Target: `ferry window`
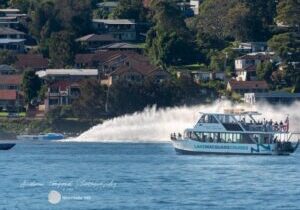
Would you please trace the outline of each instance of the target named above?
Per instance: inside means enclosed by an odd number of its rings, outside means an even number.
[[[208,133],[203,133],[202,137],[202,141],[206,142],[208,139]]]
[[[233,140],[233,136],[234,138],[233,134],[228,133],[227,135],[226,133],[227,138],[227,142],[231,143]]]
[[[212,115],[202,115],[202,116],[199,121],[198,123],[218,123],[214,116]]]
[[[241,142],[241,134],[236,134],[236,142],[239,143]]]
[[[225,142],[226,140],[226,134],[225,133],[221,133],[220,136],[220,140],[221,142]]]
[[[194,132],[194,134],[196,137],[198,141],[203,141],[203,134],[199,132]]]
[[[194,140],[199,140],[195,132],[191,132],[191,139]]]
[[[213,133],[209,133],[208,136],[208,142],[213,142],[214,141],[213,137]]]
[[[218,133],[212,133],[213,142],[218,142],[219,137],[217,136],[219,136]]]
[[[188,132],[186,130],[184,133],[184,138],[188,138]]]

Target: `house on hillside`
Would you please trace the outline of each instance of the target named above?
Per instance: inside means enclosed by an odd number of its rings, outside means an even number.
[[[184,77],[188,77],[193,79],[196,83],[207,82],[213,80],[219,80],[224,81],[225,79],[225,73],[223,72],[219,72],[201,71],[179,71],[175,74],[177,74],[177,78]]]
[[[0,27],[6,27],[11,28],[18,29],[20,23],[18,19],[16,18],[18,17],[10,17],[4,16],[0,16]]]
[[[117,42],[120,40],[117,38],[113,37],[113,35],[109,34],[89,34],[75,40],[75,41],[80,43],[84,48],[90,50],[90,51],[94,51],[98,49],[99,47],[113,43]]]
[[[19,9],[13,8],[1,8],[0,10],[0,14],[2,14],[2,16],[9,17],[17,17],[26,16],[26,14],[21,14]]]
[[[23,76],[14,74],[12,75],[0,75],[0,108],[10,110],[17,110],[18,107],[23,107],[24,105],[24,101],[23,94],[21,90],[22,77]]]
[[[21,89],[22,79],[22,75],[16,74],[12,74],[14,75],[0,75],[0,90],[19,90]]]
[[[0,66],[0,76],[3,75],[12,75],[17,73],[17,70],[11,66],[9,65],[3,64],[1,65]]]
[[[18,9],[11,8],[7,8],[5,9],[0,9],[0,27],[6,27],[11,28],[18,29],[20,24],[20,19],[28,16],[25,14],[20,14],[20,10]]]
[[[101,2],[97,4],[97,7],[103,9],[103,11],[108,12],[106,13],[111,13],[118,5],[119,3],[115,1],[104,1],[106,2]]]
[[[255,93],[259,93],[266,92],[269,90],[269,87],[266,81],[244,81],[230,80],[227,84],[227,91],[230,92],[235,92],[243,95],[245,93],[251,92]]]
[[[14,64],[15,68],[16,68],[19,70],[23,71],[27,69],[30,69],[36,71],[47,69],[49,65],[49,63],[48,59],[44,58],[42,54],[19,54],[18,53],[16,62]]]
[[[232,48],[233,50],[238,51],[244,53],[250,53],[265,52],[269,49],[268,48],[267,42],[241,42],[243,43],[239,43],[238,47]]]
[[[113,36],[113,38],[115,38],[124,41],[134,41],[137,39],[136,24],[133,20],[125,19],[94,19],[92,20],[94,29],[97,33],[104,34],[109,34]]]
[[[0,88],[0,107],[1,109],[5,109],[9,111],[15,111],[20,108],[24,107],[24,98],[22,93],[18,91],[14,90],[1,90]]]
[[[99,75],[108,74],[114,71],[119,67],[125,64],[128,60],[132,60],[134,59],[136,63],[140,63],[144,64],[145,63],[149,64],[150,63],[149,59],[145,56],[140,54],[133,51],[96,51],[95,53],[85,54],[77,54],[75,57],[75,67],[78,68],[97,68],[99,71]]]
[[[265,62],[272,61],[272,58],[270,54],[264,53],[252,53],[236,58],[235,61],[235,67],[236,75],[237,75],[236,79],[242,81],[252,80],[256,80],[256,69],[258,65],[263,63]]]
[[[75,59],[75,67],[78,68],[96,68],[101,71],[99,72],[104,72],[104,69],[110,68],[107,65],[108,62],[113,61],[117,63],[118,63],[122,61],[124,56],[119,52],[109,51],[96,51],[95,53],[81,54],[76,54]]]
[[[117,66],[115,70],[110,73],[104,75],[101,80],[101,84],[105,85],[110,86],[116,82],[119,81],[130,83],[142,83],[147,79],[151,80],[158,83],[170,79],[170,74],[166,71],[162,69],[151,64],[148,60],[148,59],[143,56],[141,56],[137,54],[131,54],[133,55],[128,55],[121,65]]]
[[[20,53],[24,52],[25,50],[25,45],[24,47],[25,39],[25,33],[22,32],[11,28],[4,27],[0,27],[0,50],[7,50],[14,51]]]
[[[44,103],[46,112],[58,106],[69,105],[80,96],[80,81],[87,79],[91,79],[92,78],[97,79],[99,74],[97,69],[46,69],[46,70],[35,72],[44,82],[47,86],[47,90]]]

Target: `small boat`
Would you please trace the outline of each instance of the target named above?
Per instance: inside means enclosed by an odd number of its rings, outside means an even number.
[[[0,150],[9,150],[15,146],[17,144],[13,143],[0,143]]]
[[[19,140],[46,140],[50,141],[61,140],[65,138],[63,134],[55,133],[47,133],[47,134],[31,135],[18,135],[17,138]]]
[[[287,117],[284,124],[281,120],[280,124],[265,120],[261,121],[257,120],[257,115],[262,115],[257,112],[247,112],[243,110],[227,110],[223,113],[201,113],[202,115],[194,127],[185,130],[183,135],[179,133],[177,134],[171,134],[171,139],[176,152],[180,154],[190,154],[194,155],[201,154],[222,154],[255,155],[288,155],[295,152],[299,146],[300,140],[294,137],[300,134],[289,132],[289,118]]]

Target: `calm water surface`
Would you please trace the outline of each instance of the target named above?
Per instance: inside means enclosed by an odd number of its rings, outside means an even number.
[[[79,143],[42,143],[40,144],[19,144],[10,151],[0,151],[0,199],[0,209],[35,209],[39,210],[48,209],[133,209],[141,210],[146,209],[267,209],[300,209],[300,153],[288,157],[232,156],[177,156],[170,144],[113,144]],[[48,196],[53,189],[61,195],[61,201],[56,205],[49,203]],[[50,197],[50,201],[57,201],[58,197]]]

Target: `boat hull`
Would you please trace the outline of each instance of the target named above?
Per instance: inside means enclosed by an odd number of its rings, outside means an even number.
[[[0,143],[0,150],[9,150],[15,146],[15,144],[13,143]]]
[[[250,144],[228,143],[220,143],[200,142],[192,140],[172,140],[176,152],[179,154],[190,155],[215,154],[224,155],[289,155],[290,152],[277,151],[276,144]]]
[[[64,138],[65,137],[61,134],[47,134],[45,135],[21,135],[17,136],[17,139],[20,140],[25,140],[30,141],[41,140],[48,141],[63,140]]]

